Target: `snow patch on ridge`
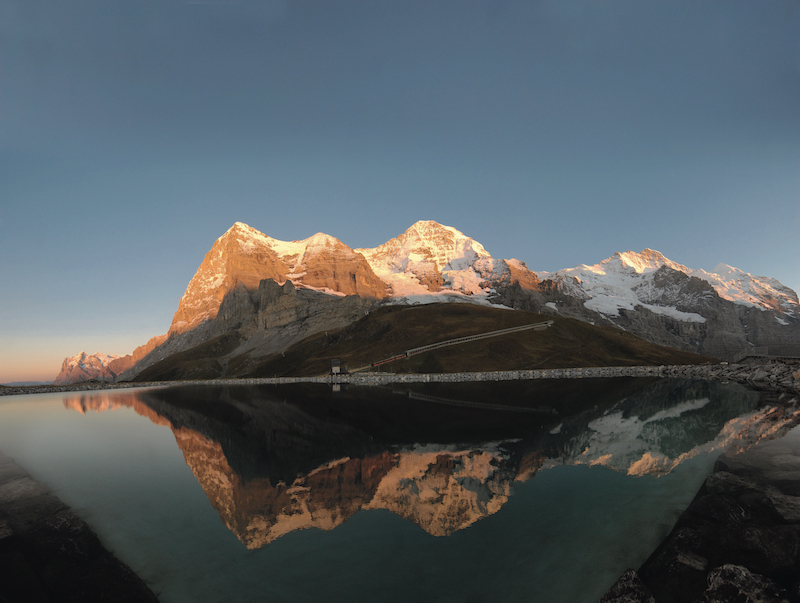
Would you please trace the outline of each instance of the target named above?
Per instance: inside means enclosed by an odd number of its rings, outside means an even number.
[[[689,274],[707,281],[713,286],[720,296],[736,303],[748,306],[781,311],[791,316],[800,317],[800,303],[796,292],[773,278],[753,275],[735,267],[720,262],[710,273],[703,270],[691,270]]]

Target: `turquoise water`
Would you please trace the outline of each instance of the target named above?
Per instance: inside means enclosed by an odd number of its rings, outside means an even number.
[[[196,466],[204,452],[186,456],[175,437],[194,420],[202,441],[217,445],[210,415],[192,419],[183,401],[166,426],[163,414],[144,416],[144,409],[172,402],[166,393],[127,390],[113,394],[89,394],[81,398],[85,414],[76,411],[76,395],[61,394],[12,397],[0,401],[0,448],[48,486],[92,526],[106,546],[132,567],[165,602],[201,601],[488,601],[594,602],[628,567],[638,567],[663,538],[699,488],[720,452],[674,440],[698,429],[699,411],[731,397],[731,390],[704,392],[710,399],[683,413],[693,429],[679,429],[673,415],[664,419],[668,429],[654,436],[652,428],[640,430],[642,442],[673,437],[666,447],[697,450],[667,474],[632,477],[617,468],[581,465],[567,452],[579,436],[555,444],[557,438],[598,416],[615,416],[608,409],[586,411],[571,424],[560,416],[558,429],[546,424],[535,436],[510,439],[509,449],[499,452],[496,444],[442,444],[441,450],[474,450],[473,457],[490,455],[503,472],[490,491],[480,483],[479,473],[458,477],[432,494],[420,513],[429,512],[436,500],[460,487],[477,494],[477,504],[495,504],[491,511],[438,537],[424,521],[407,519],[386,508],[358,510],[332,530],[302,529],[291,531],[251,550],[224,523],[208,474],[221,483],[236,477]],[[251,415],[220,439],[230,459],[237,436],[245,437],[265,407],[278,425],[272,402],[249,403],[245,397],[224,397]],[[743,389],[729,409],[705,421],[700,440],[740,415],[755,413],[756,397]],[[314,495],[319,469],[302,474],[312,516],[332,513]],[[406,443],[391,449],[396,467],[402,467],[402,459],[420,459],[421,447]],[[525,472],[523,460],[541,449],[552,451],[541,469]],[[292,426],[313,413],[308,407],[293,407],[284,397],[280,413],[290,405]],[[420,486],[405,474],[398,480],[408,505],[407,493],[422,497]],[[634,416],[629,396],[615,411],[627,418]],[[444,483],[432,469],[424,485]],[[348,504],[336,489],[336,510]],[[274,477],[265,492],[283,488]],[[253,507],[250,499],[246,521],[253,521]],[[355,436],[346,431],[345,445],[351,445]],[[385,474],[382,488],[394,473]]]

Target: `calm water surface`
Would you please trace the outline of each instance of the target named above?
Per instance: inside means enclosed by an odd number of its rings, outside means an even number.
[[[164,601],[529,601],[594,603],[626,568],[639,566],[667,533],[697,491],[719,453],[763,412],[758,395],[734,384],[642,379],[419,387],[412,390],[352,389],[336,394],[318,387],[202,387],[23,396],[0,400],[0,448],[46,484],[93,527],[107,547],[130,565]]]

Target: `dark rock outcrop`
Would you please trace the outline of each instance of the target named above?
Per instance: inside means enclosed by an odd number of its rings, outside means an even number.
[[[130,369],[120,376],[119,380],[164,380],[245,375],[260,359],[281,352],[310,335],[352,324],[377,305],[378,299],[354,295],[342,296],[332,295],[306,288],[297,288],[290,280],[281,285],[270,279],[265,279],[254,289],[239,285],[224,297],[214,318],[205,321],[192,330],[172,335]],[[196,364],[200,359],[209,359],[214,366],[207,365],[198,372]],[[178,364],[185,364],[184,369],[176,368]],[[166,363],[160,369],[156,368],[161,362]],[[226,345],[217,345],[223,338]]]

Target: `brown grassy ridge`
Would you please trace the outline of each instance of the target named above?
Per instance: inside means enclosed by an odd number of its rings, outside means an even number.
[[[331,360],[337,358],[350,370],[403,352],[408,349],[460,337],[553,319],[555,325],[544,331],[525,331],[436,350],[383,366],[380,370],[398,373],[429,373],[643,365],[694,364],[714,362],[711,358],[653,344],[616,328],[596,326],[573,319],[535,313],[464,304],[451,303],[416,306],[389,306],[379,309],[348,327],[310,336],[281,355],[272,356],[254,365],[233,359],[228,368],[228,375],[247,377],[305,376],[329,373]]]

